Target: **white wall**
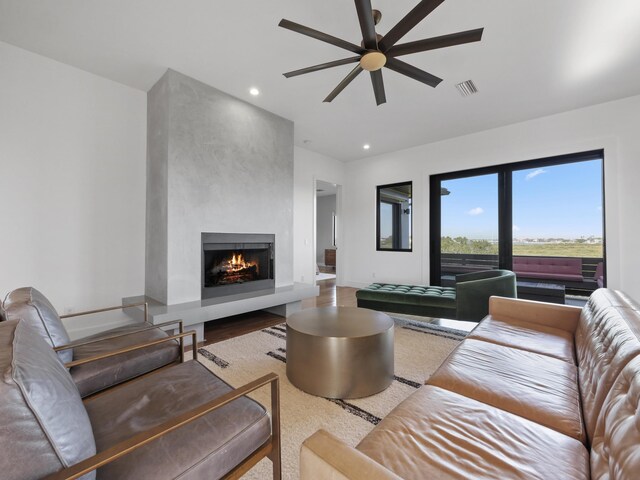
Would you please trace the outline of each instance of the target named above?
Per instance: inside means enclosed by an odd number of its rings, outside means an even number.
[[[345,178],[344,174],[345,164],[335,159],[298,147],[294,147],[294,281],[311,284],[315,282],[316,259],[314,255],[315,230],[314,219],[314,208],[316,199],[315,182],[319,180],[343,186]],[[337,264],[342,265],[342,251],[341,247],[344,243],[344,238],[341,234],[344,230],[344,222],[341,215],[341,187],[339,187],[336,209],[338,213],[338,237]],[[341,271],[337,270],[337,283],[341,283]]]
[[[333,216],[336,211],[336,205],[337,195],[328,195],[324,196],[317,196],[316,205],[316,262],[324,265],[324,257],[325,249],[333,248]]]
[[[120,304],[123,296],[138,295],[144,293],[146,105],[146,93],[142,92],[0,42],[0,191],[2,195],[0,214],[3,224],[0,246],[2,261],[0,268],[0,295],[20,286],[34,286],[42,291],[60,312]],[[67,326],[72,330],[81,327],[74,321]]]
[[[429,283],[428,209],[429,175],[471,168],[604,148],[605,153],[606,225],[609,287],[621,289],[640,300],[640,218],[638,182],[640,178],[640,96],[568,112],[388,154],[347,163],[344,210],[346,224],[345,283],[355,286],[365,285],[374,280]],[[413,180],[414,244],[413,253],[375,252],[375,185]]]

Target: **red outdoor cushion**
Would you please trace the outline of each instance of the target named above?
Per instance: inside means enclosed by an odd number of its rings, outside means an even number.
[[[528,257],[520,256],[518,257],[513,257],[513,271],[519,276],[531,278],[552,279],[572,281],[583,281],[582,270],[582,258],[553,257]]]
[[[554,273],[523,272],[516,271],[515,273],[522,278],[555,280],[564,281],[572,281],[581,282],[585,279],[580,275],[573,275]]]

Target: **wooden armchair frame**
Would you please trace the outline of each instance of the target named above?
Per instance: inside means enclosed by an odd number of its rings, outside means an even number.
[[[79,312],[72,313],[58,316],[61,319],[87,315],[104,312],[136,307],[144,306],[144,314],[145,322],[148,321],[148,302],[140,302],[138,303],[122,305],[91,310]]]
[[[197,360],[197,337],[195,331],[191,330],[192,331],[183,332],[160,339],[146,342],[115,350],[98,355],[65,363],[64,366],[68,368],[84,364],[118,355],[145,348],[163,343],[168,341],[179,340],[182,346],[184,337],[191,336],[192,340],[193,357]],[[181,362],[184,361],[184,350],[181,346]],[[57,347],[54,350],[60,349],[64,347]]]
[[[273,480],[281,480],[281,450],[280,419],[279,378],[276,374],[270,373],[229,392],[188,412],[184,413],[153,428],[140,433],[74,465],[46,477],[45,480],[70,480],[78,478],[135,450],[235,400],[248,394],[257,389],[267,385],[271,386],[271,437],[248,457],[225,476],[224,479],[238,479],[263,458],[267,457],[273,462]],[[195,331],[189,331],[166,338],[118,350],[90,359],[86,359],[75,362],[70,362],[65,366],[72,366],[116,355],[137,349],[188,336],[192,336],[193,358],[197,362],[197,340]]]
[[[88,340],[81,339],[53,348],[56,352],[80,346],[129,335],[148,330],[165,327],[172,325],[177,325],[180,334],[184,333],[183,323],[181,319],[175,320],[153,325],[148,323],[148,302],[140,302],[136,303],[109,307],[73,313],[59,316],[62,319],[76,317],[118,310],[123,310],[129,308],[144,307],[144,323],[148,325],[139,328],[134,331],[119,333],[102,337],[98,339]],[[180,349],[180,362],[184,362],[184,337],[179,337]],[[98,359],[98,357],[92,357],[84,360],[90,361],[92,359]],[[117,353],[126,353],[121,351]]]

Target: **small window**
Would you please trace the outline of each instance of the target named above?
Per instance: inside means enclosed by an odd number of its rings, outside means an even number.
[[[412,182],[405,182],[396,184],[377,186],[377,251],[412,251]]]

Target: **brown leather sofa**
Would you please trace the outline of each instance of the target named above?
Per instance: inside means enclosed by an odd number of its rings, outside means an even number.
[[[104,389],[173,363],[179,363],[182,358],[183,346],[181,341],[161,342],[142,349],[129,350],[132,346],[156,342],[166,339],[169,335],[160,327],[173,327],[182,331],[181,321],[159,325],[152,325],[146,321],[113,329],[72,342],[60,318],[122,309],[123,306],[114,307],[62,316],[58,314],[50,302],[41,292],[31,287],[24,287],[12,291],[6,297],[0,309],[0,320],[22,319],[31,325],[36,332],[55,350],[60,361],[67,367],[82,397],[88,396]],[[114,352],[122,353],[93,361],[97,357],[109,355]]]
[[[278,376],[269,374],[235,390],[194,359],[150,373],[82,400],[70,374],[58,360],[55,353],[29,323],[21,320],[0,321],[0,369],[3,375],[0,386],[0,476],[3,480],[60,479],[161,479],[206,480],[232,477],[237,478],[266,455],[272,460],[274,478],[280,478],[280,454]],[[262,406],[245,396],[252,390],[271,385],[271,419]],[[175,335],[192,335],[195,356],[195,331]]]
[[[452,353],[426,384],[400,404],[353,449],[327,432],[320,430],[306,440],[301,448],[301,479],[421,479],[432,478],[515,479],[526,478],[555,479],[640,479],[640,308],[621,292],[601,289],[594,292],[584,308],[496,297],[490,299],[490,313]]]

